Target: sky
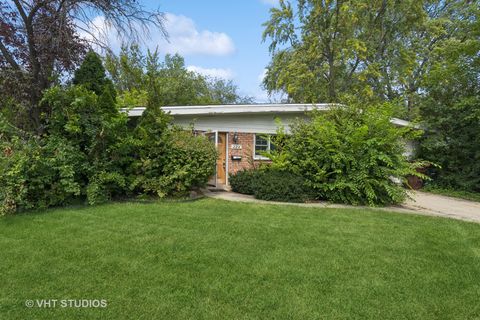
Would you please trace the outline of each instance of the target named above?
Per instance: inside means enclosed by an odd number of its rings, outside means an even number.
[[[270,58],[268,50],[269,41],[262,43],[263,23],[269,19],[269,9],[276,5],[278,0],[245,0],[241,1],[207,0],[198,1],[192,0],[139,0],[147,8],[154,9],[158,8],[165,13],[165,26],[169,36],[168,42],[163,39],[160,32],[156,30],[151,30],[150,37],[141,47],[153,49],[157,47],[162,54],[171,53],[178,53],[184,57],[187,68],[202,74],[219,77],[233,81],[238,87],[241,95],[252,96],[256,102],[269,102],[269,97],[260,85]],[[96,17],[93,22],[100,27],[103,23],[103,17]],[[120,41],[111,40],[111,45],[114,49],[120,47]]]

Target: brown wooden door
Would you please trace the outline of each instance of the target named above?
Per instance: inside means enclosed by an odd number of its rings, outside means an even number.
[[[219,132],[218,135],[218,139],[217,148],[219,156],[217,160],[217,182],[222,184],[226,184],[226,133],[224,132]]]

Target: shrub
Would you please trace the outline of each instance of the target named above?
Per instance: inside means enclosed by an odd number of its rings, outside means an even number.
[[[295,202],[304,202],[312,198],[311,191],[305,186],[306,182],[304,178],[296,174],[286,171],[282,171],[267,167],[256,170],[243,170],[238,172],[234,175],[231,175],[229,181],[233,191],[244,194],[253,195],[258,199],[274,201]]]
[[[149,106],[142,116],[135,132],[138,148],[138,157],[134,164],[134,175],[132,187],[137,193],[155,195],[162,197],[169,196],[183,196],[193,188],[204,186],[214,173],[217,156],[215,147],[206,137],[195,136],[189,131],[169,127],[170,119],[158,106]]]
[[[102,202],[118,195],[124,196],[128,191],[126,178],[133,159],[132,154],[133,147],[127,125],[127,115],[119,112],[116,106],[116,93],[111,82],[106,76],[99,56],[90,51],[82,65],[77,71],[73,81],[76,85],[65,87],[57,86],[45,91],[39,109],[49,111],[42,114],[42,135],[34,136],[14,129],[3,117],[0,124],[3,153],[0,160],[1,172],[0,181],[5,187],[0,193],[2,212],[13,212],[20,209],[43,208],[65,204],[77,197],[86,197],[90,204]]]
[[[101,95],[97,96],[93,91],[87,90],[84,85],[65,88],[57,87],[47,90],[41,103],[49,105],[52,111],[46,124],[46,136],[51,137],[61,137],[77,147],[83,155],[83,163],[75,169],[81,189],[81,195],[86,196],[89,203],[94,204],[104,202],[116,196],[124,196],[128,190],[126,172],[133,162],[132,153],[133,148],[127,126],[127,116],[119,112],[115,106],[115,95],[110,86],[106,85]]]
[[[112,84],[111,80],[106,77],[105,69],[103,66],[101,57],[93,51],[89,51],[86,55],[81,65],[75,72],[73,80],[73,84],[78,85],[83,85],[87,89],[95,93],[100,96],[104,90],[106,85],[110,85]]]
[[[50,111],[42,114],[42,136],[33,136],[21,131],[8,123],[7,118],[0,113],[0,174],[0,214],[10,213],[23,209],[44,208],[66,204],[75,199],[86,199],[89,204],[96,204],[115,198],[130,196],[134,194],[152,194],[160,196],[183,195],[193,188],[203,186],[213,174],[217,157],[215,146],[204,137],[195,137],[189,132],[171,127],[171,118],[161,110],[160,96],[155,86],[149,92],[147,109],[134,130],[127,125],[128,116],[117,108],[116,93],[112,84],[106,77],[100,58],[95,53],[89,53],[85,61],[75,74],[74,84],[66,87],[56,86],[45,91],[40,107]]]
[[[119,197],[124,196],[128,193],[126,192],[127,186],[127,180],[125,176],[124,172],[105,171],[98,171],[89,177],[89,182],[86,189],[86,194],[87,200],[90,205],[107,202],[108,201],[115,197]]]
[[[422,157],[440,165],[440,167],[430,167],[427,174],[433,178],[432,185],[438,188],[475,192],[480,193],[480,154],[479,150],[480,140],[480,95],[464,98],[457,97],[452,93],[451,98],[445,99],[440,103],[436,100],[426,102],[422,109],[429,129],[421,141],[419,152]]]
[[[167,151],[164,155],[164,162],[163,173],[159,180],[163,195],[184,195],[193,188],[205,186],[209,179],[215,172],[215,168],[217,157],[217,152],[215,146],[206,137],[200,136],[195,136],[190,132],[174,128],[170,134],[171,138]]]
[[[254,192],[255,198],[264,200],[290,202],[304,202],[312,198],[311,193],[305,184],[306,182],[304,178],[296,174],[286,171],[281,171],[272,169],[268,169],[260,172],[257,177],[258,177],[254,188]]]
[[[244,194],[253,195],[255,191],[257,184],[258,179],[261,173],[259,170],[242,170],[233,175],[229,176],[229,181],[232,191]]]
[[[277,151],[272,153],[273,167],[290,171],[304,178],[305,182],[317,199],[350,204],[386,205],[402,202],[406,196],[406,190],[393,180],[397,180],[406,183],[405,176],[409,174],[425,178],[422,174],[418,173],[415,169],[424,163],[409,163],[403,154],[405,150],[403,139],[410,138],[415,134],[413,130],[406,128],[398,128],[391,124],[393,109],[389,103],[367,107],[354,105],[337,107],[328,112],[313,112],[311,121],[299,121],[291,126],[291,135],[287,136],[282,132],[278,133],[283,140],[278,143]]]
[[[76,170],[81,164],[83,160],[80,151],[63,139],[54,137],[42,139],[35,138],[23,139],[14,136],[11,140],[2,143],[0,158],[0,186],[0,215],[11,213],[21,210],[36,208],[47,208],[52,206],[65,205],[81,193],[80,185],[77,181]]]
[[[428,129],[420,144],[419,153],[422,158],[438,164],[438,168],[430,167],[427,173],[433,179],[430,183],[432,188],[480,193],[480,60],[478,52],[480,43],[477,36],[475,41],[468,41],[463,45],[446,46],[447,50],[437,54],[431,69],[423,80],[424,91],[418,104],[421,120]]]

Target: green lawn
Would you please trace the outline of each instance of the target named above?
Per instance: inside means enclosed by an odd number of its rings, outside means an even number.
[[[0,218],[0,319],[262,319],[480,319],[480,225],[447,219],[367,210],[323,209],[236,203],[207,199],[192,202],[121,203],[85,208],[62,209]],[[26,308],[26,299],[107,299],[107,308]]]

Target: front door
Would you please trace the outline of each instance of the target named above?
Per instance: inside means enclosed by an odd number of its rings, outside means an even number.
[[[225,186],[226,182],[226,142],[227,144],[226,137],[226,133],[224,132],[220,132],[218,133],[217,144],[217,148],[218,154],[216,172],[217,170],[217,183],[224,184]]]
[[[208,180],[208,184],[213,186],[218,187],[218,184],[226,184],[226,133],[224,132],[220,133],[216,131],[206,133],[206,134],[210,140],[216,145],[218,156],[215,168],[215,175]]]

